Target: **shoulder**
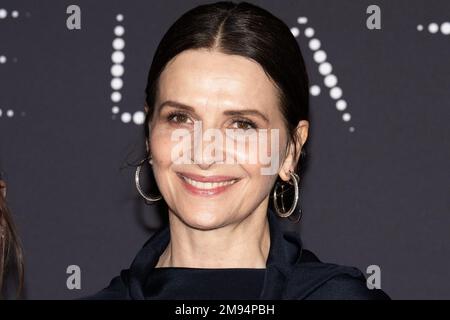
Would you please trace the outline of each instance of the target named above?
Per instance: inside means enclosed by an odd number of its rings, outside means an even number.
[[[312,300],[390,300],[390,298],[383,290],[374,288],[375,289],[368,289],[365,279],[360,278],[356,278],[346,273],[342,273],[333,277],[326,281],[309,294],[305,299]]]
[[[80,300],[126,300],[130,299],[128,285],[129,269],[125,269],[120,272],[120,275],[115,277],[110,281],[109,285],[100,291],[96,293],[89,296],[84,297]]]
[[[356,267],[321,262],[310,250],[303,250],[301,260],[295,266],[289,280],[289,292],[288,290],[289,299],[329,300],[337,299],[338,300],[390,300],[389,296],[380,289],[369,289],[367,285],[365,275]]]

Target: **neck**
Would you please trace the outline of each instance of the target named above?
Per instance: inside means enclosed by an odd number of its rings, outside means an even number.
[[[170,241],[166,249],[161,255],[156,267],[222,268],[265,268],[270,246],[270,236],[269,223],[267,217],[267,208],[258,208],[242,221],[211,230],[199,230],[188,226],[175,214],[169,210],[170,237]]]

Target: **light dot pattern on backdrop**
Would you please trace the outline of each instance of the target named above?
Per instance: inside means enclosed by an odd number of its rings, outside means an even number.
[[[9,118],[13,118],[15,114],[14,110],[10,109],[5,110],[5,109],[0,108],[0,118],[6,119]]]
[[[435,23],[430,23],[428,27],[428,31],[431,33],[435,33],[439,30],[439,26]]]
[[[342,114],[342,120],[347,123],[349,123],[351,119],[351,115],[347,108],[347,101],[341,97],[344,95],[342,90],[338,85],[338,79],[336,75],[332,74],[333,68],[332,64],[328,60],[327,52],[322,48],[322,43],[316,35],[315,37],[316,31],[310,26],[308,26],[308,17],[298,17],[297,22],[300,27],[304,28],[303,33],[306,38],[310,38],[308,41],[308,47],[313,53],[313,59],[318,65],[318,72],[325,78],[323,79],[325,87],[329,88],[329,94],[332,100],[336,100],[336,110],[341,111],[348,110]],[[318,96],[321,91],[320,87],[317,85],[310,86],[310,94],[313,96]],[[294,37],[298,37],[302,32],[297,26],[290,29]],[[355,126],[350,126],[348,131],[353,132],[355,131]],[[446,30],[446,25],[442,28]],[[420,31],[418,26],[418,30]]]
[[[331,73],[324,78],[324,82],[325,86],[330,87],[328,88],[333,88],[337,83],[337,77]]]
[[[309,45],[310,49],[314,51],[319,49],[321,44],[319,40],[314,38],[309,41]],[[319,86],[317,85],[313,85],[311,86],[310,87],[310,93],[312,96],[316,96],[320,95],[321,90]],[[298,37],[300,33],[300,30],[296,27],[290,28],[292,35],[293,33],[294,37]],[[300,24],[305,24],[308,20],[304,17],[300,17],[298,20],[299,25]],[[314,30],[310,29],[308,29],[304,31],[310,36],[314,35]],[[323,71],[324,72],[328,71],[326,70],[327,66],[326,65]]]
[[[119,64],[114,64],[111,68],[111,72],[112,76],[116,77],[120,77],[122,76],[124,72],[124,68],[123,65]]]
[[[113,33],[115,37],[112,42],[113,54],[112,52],[111,57],[112,65],[110,70],[112,78],[110,84],[112,91],[110,98],[114,104],[111,110],[113,119],[116,119],[116,115],[120,114],[120,108],[118,105],[122,100],[122,94],[120,90],[123,88],[124,83],[122,77],[125,71],[124,65],[123,64],[125,60],[125,55],[123,51],[125,47],[125,41],[122,36],[125,34],[125,29],[123,25],[118,24],[124,20],[123,14],[116,14],[116,20],[117,24],[114,26]],[[124,123],[128,123],[131,119],[131,115],[128,113],[124,113],[118,117]]]
[[[8,18],[8,10],[4,9],[5,8],[0,8],[0,19],[4,19]],[[19,17],[19,12],[16,10],[14,10],[10,12],[9,16],[14,19]]]
[[[308,21],[307,17],[299,17],[297,20],[298,24],[306,24]]]
[[[336,102],[336,106],[337,110],[342,111],[346,109],[347,105],[346,101],[344,100],[339,100]]]
[[[13,109],[9,109],[5,110],[0,108],[0,118],[13,118],[15,114],[14,110]],[[8,12],[5,8],[0,8],[0,19],[4,19],[8,18]],[[10,17],[13,18],[18,18],[20,13],[16,10],[14,10],[10,12]],[[5,64],[8,62],[8,58],[4,55],[0,55],[0,64]],[[13,62],[17,62],[17,58],[13,58],[12,60]],[[23,111],[20,115],[25,116],[25,114]]]
[[[321,44],[319,40],[314,38],[315,39],[310,40],[309,45],[310,49],[314,51],[319,49],[321,45]]]
[[[321,91],[320,87],[316,85],[312,85],[310,88],[310,94],[313,96],[317,96],[319,95]]]
[[[119,25],[117,26],[116,26],[114,30],[114,34],[118,37],[122,37],[125,31],[124,27],[120,25]]]
[[[330,63],[326,62],[319,64],[319,73],[324,76],[325,76],[329,75],[332,71],[332,67]]]
[[[120,64],[124,62],[125,58],[125,56],[123,52],[121,51],[114,51],[111,57],[112,62],[115,64]]]
[[[445,22],[441,24],[440,30],[442,34],[446,35],[450,35],[450,22]]]
[[[111,100],[116,103],[120,102],[122,98],[122,96],[120,92],[116,91],[114,91],[111,95]]]
[[[292,29],[291,27],[291,33],[295,36],[293,37],[297,37],[299,34],[299,29],[297,27],[293,27]]]
[[[342,116],[343,120],[347,122],[350,121],[351,117],[352,116],[348,113],[344,113]]]
[[[314,36],[314,29],[313,29],[309,27],[305,29],[304,33],[306,37],[310,38],[310,37]]]
[[[142,125],[143,124],[145,119],[145,115],[144,112],[140,111],[138,111],[133,114],[133,122],[138,125]]]
[[[112,44],[114,49],[117,50],[123,50],[125,46],[125,43],[123,39],[121,38],[116,38],[113,40],[113,44]]]
[[[130,113],[126,112],[125,112],[121,114],[121,121],[124,123],[129,123],[131,121],[131,117],[132,118]]]
[[[325,51],[321,50],[315,52],[313,57],[316,63],[320,64],[321,63],[325,62],[327,58]]]
[[[133,123],[137,125],[142,125],[145,120],[145,113],[142,111],[137,111],[133,113],[120,111],[119,103],[122,99],[122,95],[120,91],[123,87],[124,83],[122,77],[125,71],[125,68],[123,64],[125,60],[125,55],[123,51],[125,45],[125,41],[123,37],[125,33],[125,29],[122,24],[118,24],[114,26],[113,32],[115,37],[112,43],[113,52],[111,56],[112,65],[110,70],[112,77],[110,85],[113,91],[111,94],[111,100],[114,104],[111,109],[112,115],[112,119],[116,119],[116,115],[122,123]],[[116,14],[116,21],[120,23],[124,21],[124,14]]]
[[[434,22],[429,23],[425,28],[422,24],[417,25],[417,29],[419,32],[425,30],[432,34],[439,34],[439,32],[443,35],[450,35],[450,23],[449,21],[445,21],[439,25],[438,23]]]
[[[120,90],[122,88],[123,84],[123,82],[121,78],[113,78],[111,81],[111,86],[113,90]]]

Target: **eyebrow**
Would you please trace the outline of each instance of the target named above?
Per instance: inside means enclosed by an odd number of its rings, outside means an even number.
[[[263,113],[258,110],[254,109],[245,109],[241,110],[227,110],[223,112],[224,115],[233,116],[238,116],[251,115],[258,116],[264,120],[265,122],[269,123],[269,120],[267,116]],[[175,101],[171,100],[168,100],[161,103],[158,108],[159,112],[166,106],[170,106],[185,110],[190,111],[195,113],[195,109],[191,106]]]

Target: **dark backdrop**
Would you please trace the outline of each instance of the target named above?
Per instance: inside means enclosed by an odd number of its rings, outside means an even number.
[[[381,267],[381,287],[394,298],[450,298],[450,254],[448,241],[450,226],[449,124],[450,116],[449,63],[450,41],[446,24],[434,34],[434,27],[450,21],[450,1],[300,1],[252,1],[283,19],[297,37],[303,52],[314,88],[311,100],[311,124],[308,172],[301,179],[301,205],[304,211],[302,231],[304,244],[324,261],[356,266],[364,271],[372,263]],[[153,209],[140,202],[133,184],[133,168],[123,166],[128,154],[143,150],[143,128],[140,122],[147,73],[156,47],[165,31],[182,13],[204,1],[3,1],[0,6],[0,36],[0,160],[8,185],[8,198],[24,244],[26,260],[26,297],[31,299],[74,298],[92,293],[102,288],[123,268],[128,267],[138,250],[159,224]],[[118,40],[113,44],[125,55],[123,76],[119,66],[113,71],[124,83],[118,91],[111,87],[113,42],[115,38],[123,39],[125,46]],[[69,290],[66,286],[66,267],[74,264],[81,267],[82,290]],[[381,10],[381,30],[366,29],[367,6],[377,4]],[[81,30],[68,30],[66,8],[75,3],[81,8]],[[329,65],[318,66],[329,61],[334,77],[323,78]],[[120,101],[111,101],[112,91],[117,91],[122,96]],[[113,58],[120,63],[120,52]]]

